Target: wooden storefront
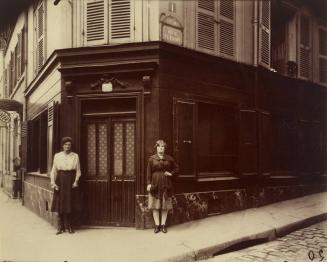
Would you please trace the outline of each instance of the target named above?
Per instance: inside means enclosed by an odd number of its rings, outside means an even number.
[[[180,223],[185,221],[265,204],[322,190],[325,186],[326,162],[326,91],[319,86],[298,80],[280,76],[265,69],[242,64],[161,42],[145,43],[59,50],[56,55],[60,64],[61,82],[61,100],[59,112],[59,136],[72,136],[75,142],[75,151],[80,154],[82,167],[82,179],[81,184],[84,202],[83,223],[90,225],[134,226],[141,229],[152,225],[151,214],[147,209],[146,182],[145,170],[147,159],[153,152],[153,143],[160,138],[168,142],[168,153],[173,155],[179,163],[181,173],[174,179],[175,190],[174,213],[170,218],[170,223]]]

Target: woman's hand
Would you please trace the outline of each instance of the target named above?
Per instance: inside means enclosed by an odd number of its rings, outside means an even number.
[[[151,186],[151,184],[148,184],[147,187],[147,191],[150,192]]]
[[[51,183],[51,188],[53,188],[53,189],[58,191],[59,189],[59,185],[58,187],[55,183]]]
[[[172,173],[171,173],[167,171],[165,171],[164,174],[166,176],[172,176]]]
[[[78,183],[79,182],[75,181],[72,186],[72,188],[74,188],[78,187]]]

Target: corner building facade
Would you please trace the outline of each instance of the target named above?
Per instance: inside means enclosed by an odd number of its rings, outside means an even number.
[[[60,150],[60,137],[71,136],[74,141],[74,150],[80,155],[82,168],[81,187],[83,194],[83,210],[80,222],[87,225],[129,226],[139,228],[152,227],[152,214],[147,208],[146,175],[147,158],[153,153],[154,142],[160,138],[168,143],[168,151],[178,162],[181,171],[174,179],[173,211],[169,216],[169,224],[176,224],[205,217],[258,206],[325,190],[326,186],[326,65],[327,27],[315,5],[307,5],[300,1],[250,1],[200,0],[196,1],[110,0],[59,1],[55,6],[52,1],[42,0],[21,6],[28,28],[25,33],[34,43],[26,42],[27,84],[22,89],[25,97],[23,126],[27,128],[27,135],[22,138],[23,172],[23,204],[53,224],[55,220],[49,208],[53,194],[49,186],[49,176],[53,154]]]

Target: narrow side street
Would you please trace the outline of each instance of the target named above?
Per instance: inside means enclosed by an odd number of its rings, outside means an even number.
[[[217,256],[206,261],[210,262],[246,262],[250,261],[261,262],[294,262],[327,261],[327,221],[322,222],[300,230],[298,230],[274,241],[244,249],[239,251],[234,252]]]

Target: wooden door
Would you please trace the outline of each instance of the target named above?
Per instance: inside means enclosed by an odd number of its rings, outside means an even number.
[[[135,172],[136,168],[135,153],[135,117],[119,117],[111,116],[99,118],[95,117],[85,119],[83,126],[83,137],[84,151],[85,174],[84,183],[86,223],[96,225],[134,226],[135,218]]]

